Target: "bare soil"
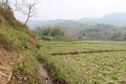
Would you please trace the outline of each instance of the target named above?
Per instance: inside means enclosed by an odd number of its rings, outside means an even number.
[[[21,52],[20,50],[12,50],[5,48],[1,45],[0,46],[0,84],[9,84],[9,82],[11,78],[13,69],[11,65],[14,61],[22,59],[24,57]]]

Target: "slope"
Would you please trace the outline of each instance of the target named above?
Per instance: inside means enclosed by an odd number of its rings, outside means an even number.
[[[8,7],[4,8],[0,7],[0,84],[5,84],[9,83],[16,84],[34,84],[32,83],[42,84],[43,82],[43,80],[38,71],[38,63],[36,60],[35,54],[37,51],[37,49],[35,45],[36,44],[36,40],[34,36],[29,30],[27,26],[16,20],[10,7],[6,8]]]

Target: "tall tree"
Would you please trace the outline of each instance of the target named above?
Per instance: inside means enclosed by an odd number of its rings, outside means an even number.
[[[33,17],[37,16],[37,12],[36,14],[37,10],[36,12],[37,8],[36,10],[37,1],[38,0],[36,0],[32,3],[27,2],[27,0],[23,0],[19,1],[15,0],[16,2],[15,6],[16,10],[20,12],[26,16],[27,16],[25,23],[26,25],[27,23],[31,17]]]

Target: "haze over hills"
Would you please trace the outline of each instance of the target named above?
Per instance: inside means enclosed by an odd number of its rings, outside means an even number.
[[[100,18],[85,18],[78,20],[78,22],[85,23],[91,24],[89,23],[93,24],[95,23],[99,23],[103,24],[101,23],[106,24],[114,25],[121,26],[126,26],[126,21],[125,23],[126,19],[126,12],[121,12],[123,13],[115,13],[106,15]]]
[[[54,20],[45,21],[39,20],[30,20],[28,24],[30,28],[32,28],[44,26],[52,26],[56,25],[65,27],[69,28],[74,27],[76,29],[82,27],[84,27],[85,23],[86,25],[95,24],[106,24],[120,26],[126,26],[126,12],[121,12],[119,13],[114,13],[106,15],[100,18],[85,18],[77,20],[64,20],[60,19]]]

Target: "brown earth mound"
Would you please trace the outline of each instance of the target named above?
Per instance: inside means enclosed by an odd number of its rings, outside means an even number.
[[[13,69],[11,65],[14,61],[22,59],[24,56],[22,55],[20,50],[10,50],[3,47],[2,46],[1,44],[0,47],[0,84],[8,84],[11,78]]]

